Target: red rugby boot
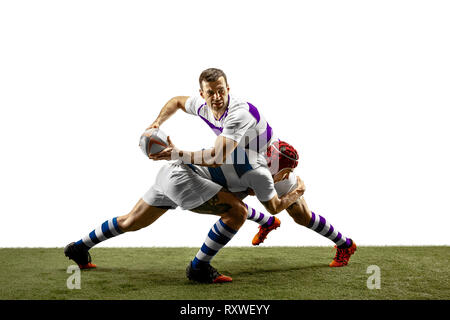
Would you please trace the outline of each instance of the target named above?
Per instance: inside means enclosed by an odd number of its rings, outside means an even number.
[[[350,259],[351,255],[353,255],[357,249],[357,247],[354,241],[352,239],[352,245],[348,248],[341,249],[336,247],[335,245],[336,250],[336,254],[334,258],[330,264],[328,265],[331,267],[342,267],[347,265]]]
[[[267,227],[259,226],[259,230],[257,234],[254,237],[252,241],[252,245],[258,245],[264,242],[264,241],[267,237],[267,236],[271,231],[276,229],[280,226],[281,222],[277,217],[274,217],[274,221],[273,221],[272,225],[271,225]]]

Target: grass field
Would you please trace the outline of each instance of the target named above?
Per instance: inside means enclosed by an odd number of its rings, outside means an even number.
[[[359,247],[346,268],[329,268],[328,264],[334,256],[334,247],[269,247],[243,248],[233,247],[225,248],[213,259],[213,264],[220,272],[234,277],[232,283],[213,285],[192,283],[185,277],[185,267],[199,249],[193,248],[92,248],[91,255],[98,268],[81,272],[79,289],[67,289],[67,279],[73,274],[67,273],[68,266],[75,264],[65,257],[62,248],[0,248],[1,269],[0,280],[0,300],[35,299],[53,300],[70,299],[108,300],[112,299],[191,300],[326,300],[411,300],[450,300],[450,270],[449,266],[450,250],[448,246],[431,247]],[[367,282],[372,273],[366,273],[370,265],[378,265],[380,272],[380,289],[368,289]]]

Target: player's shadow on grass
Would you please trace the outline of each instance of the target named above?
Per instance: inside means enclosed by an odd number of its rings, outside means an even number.
[[[185,271],[185,268],[170,268],[170,270],[164,270],[152,268],[142,268],[110,267],[106,266],[97,266],[97,268],[82,270],[82,274],[91,278],[89,281],[101,283],[107,281],[113,277],[116,284],[120,283],[121,287],[128,290],[135,290],[146,289],[152,284],[160,286],[172,286],[176,284],[196,283],[187,279]],[[220,265],[221,273],[230,275],[238,280],[241,277],[250,277],[255,276],[259,277],[269,275],[291,273],[298,273],[303,275],[314,274],[319,270],[323,270],[329,268],[328,264],[320,263],[308,265],[266,266],[262,264],[257,266],[245,265],[235,267],[225,264]],[[67,271],[63,268],[62,272]]]
[[[169,272],[163,270],[147,269],[138,269],[119,267],[116,268],[112,267],[98,267],[89,271],[91,271],[101,276],[109,277],[114,276],[115,281],[121,281],[135,287],[146,288],[152,283],[161,286],[170,286],[186,279],[185,270],[172,270]]]
[[[316,264],[312,265],[302,266],[270,267],[259,266],[257,267],[253,267],[250,269],[233,271],[233,275],[240,275],[261,274],[269,273],[271,274],[276,273],[293,272],[298,271],[303,273],[308,272],[315,272],[320,269],[329,269],[329,266],[325,264]]]

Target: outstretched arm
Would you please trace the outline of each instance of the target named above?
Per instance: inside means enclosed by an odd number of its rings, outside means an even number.
[[[187,96],[178,96],[171,99],[164,105],[155,121],[145,130],[147,130],[151,128],[158,128],[169,118],[177,111],[180,109],[186,112],[185,105],[186,102],[189,97]]]
[[[231,154],[236,147],[238,143],[231,139],[219,135],[216,140],[213,148],[193,152],[181,150],[175,147],[169,138],[169,147],[158,153],[148,157],[153,160],[174,160],[181,159],[184,163],[210,167],[218,167],[225,163],[226,158]]]

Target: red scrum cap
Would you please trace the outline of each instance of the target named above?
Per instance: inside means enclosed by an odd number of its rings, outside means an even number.
[[[267,153],[267,159],[268,165],[273,176],[274,175],[282,170],[286,168],[296,168],[298,164],[299,155],[295,148],[289,144],[283,141],[276,141],[268,148]]]

